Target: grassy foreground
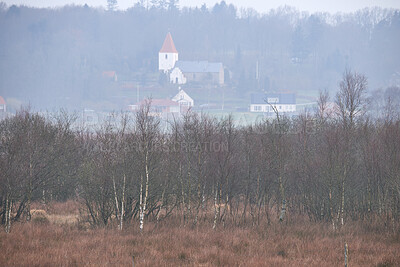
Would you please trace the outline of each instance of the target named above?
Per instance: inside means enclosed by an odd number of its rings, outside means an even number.
[[[156,225],[150,221],[145,226],[145,230],[140,234],[136,221],[122,231],[116,230],[116,227],[93,229],[87,228],[73,221],[75,213],[67,209],[64,215],[49,209],[46,219],[33,217],[32,223],[14,223],[10,234],[0,232],[0,266],[132,266],[132,256],[134,256],[135,266],[344,266],[344,241],[349,245],[349,266],[400,266],[400,238],[391,234],[380,232],[376,229],[347,224],[340,232],[334,232],[328,224],[311,223],[307,220],[282,224],[263,225],[251,227],[221,227],[215,230],[205,223],[199,227],[182,226],[171,221]]]

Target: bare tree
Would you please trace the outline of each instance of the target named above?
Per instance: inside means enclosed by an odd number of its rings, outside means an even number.
[[[136,113],[135,132],[137,138],[138,154],[141,163],[140,178],[140,182],[139,205],[140,209],[139,214],[139,225],[140,230],[143,230],[144,222],[144,218],[148,202],[149,192],[149,188],[152,176],[155,169],[159,164],[158,155],[161,151],[159,146],[160,138],[160,122],[159,118],[152,115],[151,112],[151,99],[145,101],[145,102]]]
[[[330,116],[331,115],[328,110],[329,108],[328,104],[329,100],[329,92],[326,90],[322,91],[319,91],[319,96],[317,100],[317,103],[316,116],[320,124],[324,124],[325,122]]]
[[[341,120],[345,129],[353,126],[357,117],[361,115],[365,112],[366,98],[365,94],[367,89],[367,78],[362,74],[355,72],[351,72],[350,70],[346,70],[343,76],[342,80],[339,85],[339,90],[336,96],[337,114]]]
[[[64,169],[66,161],[70,159],[69,155],[70,150],[65,148],[72,144],[67,124],[62,127],[54,125],[47,119],[35,113],[32,113],[28,110],[21,110],[13,117],[8,118],[0,122],[0,132],[1,142],[0,151],[1,182],[2,194],[5,209],[3,211],[3,223],[5,223],[7,232],[10,230],[11,220],[17,220],[25,214],[25,218],[29,221],[31,219],[30,208],[31,202],[36,199],[43,199],[46,191],[53,190],[58,178],[66,173]],[[14,217],[10,215],[14,205],[16,209]],[[75,167],[72,163],[70,167]]]
[[[340,162],[341,174],[339,175],[341,182],[341,200],[339,216],[341,225],[344,225],[344,217],[346,186],[346,182],[354,165],[354,136],[354,129],[357,118],[358,120],[365,111],[366,100],[365,96],[367,87],[367,79],[364,75],[346,70],[340,83],[339,91],[336,96],[337,113],[342,125],[342,144]]]

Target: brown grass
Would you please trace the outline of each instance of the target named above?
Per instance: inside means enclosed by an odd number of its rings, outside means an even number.
[[[344,241],[349,244],[349,266],[400,266],[400,240],[392,235],[366,230],[358,225],[349,224],[339,232],[334,232],[329,225],[323,224],[301,222],[296,225],[279,223],[248,228],[232,227],[212,230],[211,225],[205,224],[198,227],[180,227],[178,223],[171,222],[156,226],[152,223],[146,223],[144,232],[140,234],[136,221],[122,231],[104,228],[83,230],[75,223],[58,224],[50,218],[53,214],[46,212],[49,219],[48,224],[34,223],[15,223],[10,234],[0,233],[0,266],[132,266],[132,256],[135,256],[135,266],[344,266]],[[58,214],[58,216],[70,216],[67,214]]]

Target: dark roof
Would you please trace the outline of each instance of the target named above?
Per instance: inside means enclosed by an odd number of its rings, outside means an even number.
[[[163,53],[178,53],[178,52],[175,47],[172,37],[170,33],[168,33],[165,39],[162,47],[160,51],[158,52]]]
[[[175,67],[179,68],[183,73],[218,73],[223,67],[222,63],[213,63],[206,61],[178,61],[175,63]]]
[[[296,104],[296,94],[272,93],[264,94],[258,93],[256,94],[252,94],[251,97],[251,104],[268,104],[268,99],[270,99],[270,104]],[[277,102],[274,101],[277,100]]]

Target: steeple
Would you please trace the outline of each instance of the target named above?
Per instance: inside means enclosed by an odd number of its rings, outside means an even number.
[[[163,53],[178,53],[178,51],[176,49],[171,35],[170,32],[168,32],[165,39],[162,47],[160,51],[158,52]]]
[[[175,63],[178,61],[178,52],[175,47],[171,34],[168,32],[165,39],[162,47],[160,51],[159,52],[159,70],[161,70],[165,72],[167,72],[174,68]]]

